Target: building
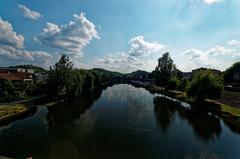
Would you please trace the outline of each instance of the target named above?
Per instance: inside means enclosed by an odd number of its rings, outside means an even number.
[[[34,71],[30,69],[14,68],[0,68],[0,80],[6,80],[14,82],[33,82],[33,75]]]
[[[37,81],[47,81],[49,79],[49,75],[46,73],[35,73],[34,75],[34,79]]]
[[[192,78],[192,72],[182,72],[182,77],[188,79],[188,80]]]
[[[197,72],[201,71],[208,70],[212,71],[212,73],[217,75],[221,75],[223,73],[219,70],[213,69],[202,68],[198,68],[198,69],[193,70],[190,72],[183,72],[182,74],[184,78],[189,79],[193,78],[193,77]]]
[[[33,74],[34,72],[35,71],[31,69],[17,68],[8,68],[0,67],[0,73],[2,73],[6,72],[4,73],[9,72],[17,72],[26,73]]]

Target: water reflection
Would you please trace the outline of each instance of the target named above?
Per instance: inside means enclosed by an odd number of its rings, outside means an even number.
[[[35,159],[55,158],[59,159],[64,158],[104,158],[145,159],[149,158],[153,159],[166,158],[173,159],[178,158],[182,159],[191,158],[201,158],[203,153],[208,158],[212,158],[213,154],[235,159],[239,159],[239,151],[240,141],[239,134],[232,133],[232,131],[237,132],[236,129],[229,130],[225,125],[232,125],[228,122],[218,118],[219,114],[206,107],[196,106],[191,109],[179,105],[182,103],[166,98],[160,97],[156,97],[144,89],[140,88],[136,88],[126,84],[110,86],[102,94],[102,90],[98,90],[74,100],[70,99],[51,107],[42,106],[37,108],[37,112],[32,116],[14,122],[7,127],[0,128],[0,155],[16,158],[25,158],[31,156]]]
[[[192,127],[194,134],[202,140],[202,141],[207,142],[210,140],[214,140],[214,139],[219,137],[221,133],[222,129],[221,130],[220,118],[216,115],[212,113],[209,113],[209,110],[203,106],[200,107],[202,107],[201,111],[200,111],[198,106],[192,107],[195,109],[189,109],[182,107],[180,102],[174,101],[170,99],[158,96],[154,98],[154,103],[155,117],[159,127],[164,133],[168,129],[176,116],[176,114],[182,119],[186,120],[191,127]]]
[[[97,99],[101,96],[102,90],[99,89],[88,93],[76,99],[68,100],[64,102],[58,104],[52,107],[48,108],[47,120],[49,129],[50,132],[55,133],[56,136],[60,138],[67,138],[72,132],[72,131],[75,127],[75,120],[79,119],[83,113],[90,108]]]

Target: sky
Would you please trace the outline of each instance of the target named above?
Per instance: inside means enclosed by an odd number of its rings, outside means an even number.
[[[24,64],[32,64],[46,68],[57,62],[62,53],[70,57],[76,68],[84,68],[88,69],[97,67],[120,72],[126,73],[137,70],[142,70],[151,71],[155,69],[158,59],[163,53],[168,52],[176,65],[181,71],[189,71],[200,67],[215,68],[223,71],[235,62],[240,61],[240,0],[125,0],[43,0],[39,1],[25,0],[0,0],[0,66],[4,66]]]

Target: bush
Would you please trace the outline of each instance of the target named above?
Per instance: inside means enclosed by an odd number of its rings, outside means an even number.
[[[185,91],[189,83],[189,82],[186,78],[182,78],[180,81],[178,89],[180,91]]]
[[[211,71],[207,70],[203,71],[199,71],[198,73],[196,73],[187,89],[187,93],[188,97],[192,97],[196,100],[202,101],[206,98],[213,99],[220,98],[222,90],[223,90],[223,81],[221,77],[212,73]]]
[[[173,90],[179,89],[178,88],[180,81],[177,77],[171,77],[169,81],[168,82],[168,87],[166,88]]]

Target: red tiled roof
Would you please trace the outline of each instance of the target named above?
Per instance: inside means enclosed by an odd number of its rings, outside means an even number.
[[[28,73],[11,72],[9,73],[1,73],[0,71],[0,79],[3,79],[13,81],[22,81],[26,79],[32,79],[32,75]]]

